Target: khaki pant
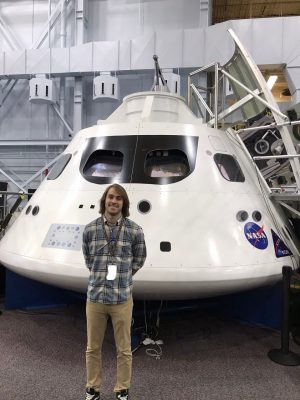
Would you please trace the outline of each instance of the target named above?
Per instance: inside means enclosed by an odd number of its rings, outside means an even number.
[[[87,300],[86,306],[87,326],[87,343],[86,358],[87,380],[86,387],[92,388],[99,391],[102,383],[102,360],[101,351],[108,318],[110,316],[112,322],[117,353],[117,381],[114,390],[115,392],[125,389],[129,389],[131,379],[132,363],[131,340],[131,324],[133,304],[132,297],[125,302],[120,304],[104,304]]]

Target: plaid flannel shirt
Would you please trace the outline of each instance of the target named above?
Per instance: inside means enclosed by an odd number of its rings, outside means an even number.
[[[107,304],[117,304],[125,302],[132,295],[132,270],[137,270],[142,267],[146,258],[146,247],[142,228],[129,219],[125,218],[120,233],[117,244],[114,258],[112,259],[109,253],[109,248],[102,225],[101,216],[87,225],[83,233],[83,241],[82,247],[86,265],[90,272],[87,294],[87,298],[91,301]],[[117,274],[114,280],[106,280],[107,270],[107,265],[112,263],[117,265]]]

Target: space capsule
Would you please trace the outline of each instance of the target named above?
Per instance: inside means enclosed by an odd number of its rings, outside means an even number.
[[[0,242],[0,262],[16,273],[52,285],[81,292],[86,292],[88,275],[81,249],[82,232],[86,224],[99,216],[99,200],[106,187],[113,182],[121,183],[127,191],[130,201],[130,217],[144,229],[148,255],[144,267],[134,276],[134,296],[138,299],[185,299],[206,297],[241,291],[276,282],[280,278],[283,265],[295,266],[298,262],[297,241],[283,212],[268,198],[255,166],[245,148],[231,130],[223,130],[218,127],[216,112],[208,123],[191,111],[184,98],[167,92],[163,83],[155,85],[152,91],[128,95],[117,110],[106,120],[96,125],[78,132],[9,230]],[[234,67],[237,52],[253,76],[257,76],[237,42],[235,55],[224,69],[232,73],[240,70]],[[254,94],[262,92],[266,103],[271,97],[257,80],[258,89],[251,87],[253,95],[243,102],[246,108],[259,103]]]

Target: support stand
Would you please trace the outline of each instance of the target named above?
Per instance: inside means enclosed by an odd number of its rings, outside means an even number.
[[[290,351],[289,350],[289,319],[290,297],[290,284],[292,268],[290,267],[284,266],[282,270],[283,278],[283,302],[282,317],[281,340],[281,349],[273,349],[268,352],[268,357],[273,361],[279,364],[287,366],[296,366],[300,365],[300,356]]]

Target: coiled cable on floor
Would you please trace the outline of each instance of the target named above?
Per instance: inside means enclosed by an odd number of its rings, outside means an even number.
[[[146,338],[143,342],[144,345],[146,346],[152,344],[150,345],[155,345],[158,347],[156,348],[151,347],[146,349],[146,354],[151,357],[153,357],[158,360],[162,358],[161,357],[163,353],[161,345],[164,343],[162,342],[164,341],[160,340],[155,341],[149,338]]]

